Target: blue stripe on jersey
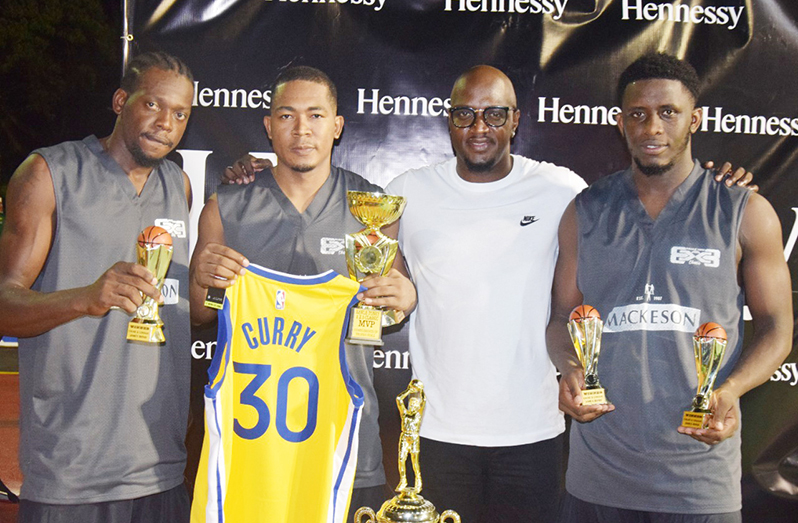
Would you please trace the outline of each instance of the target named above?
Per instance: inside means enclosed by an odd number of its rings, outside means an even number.
[[[339,274],[332,270],[316,275],[301,276],[293,275],[273,270],[256,264],[250,263],[246,269],[257,275],[279,282],[300,285],[312,285],[329,282]]]
[[[347,450],[338,474],[333,490],[333,514],[335,514],[336,505],[338,497],[338,492],[351,455],[354,439],[357,435],[356,431],[357,425],[357,420],[360,413],[360,406],[355,406],[350,421],[350,428],[348,438]],[[363,401],[361,397],[361,405]]]
[[[226,374],[227,368],[227,361],[229,354],[233,331],[231,322],[230,305],[229,299],[225,296],[223,307],[218,313],[218,328],[216,349],[211,363],[208,370],[209,382],[205,387],[206,394],[211,398],[215,398]],[[219,371],[221,365],[224,365],[223,375],[214,382]]]
[[[346,359],[345,346],[345,340],[349,323],[352,306],[359,302],[354,296],[347,307],[340,340],[339,351],[339,360],[341,368],[341,372],[345,379],[345,384],[355,407],[360,408],[364,402],[364,394],[361,387],[352,377],[349,371]],[[360,292],[366,289],[361,285]]]
[[[218,465],[218,456],[214,466],[216,474],[217,500],[217,523],[224,523],[224,508],[220,467]],[[216,426],[217,434],[221,434],[221,428],[218,422],[218,411],[217,398],[213,397],[214,422]]]

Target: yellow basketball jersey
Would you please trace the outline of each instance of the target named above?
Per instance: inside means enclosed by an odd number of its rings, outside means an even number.
[[[218,345],[209,370],[210,383],[205,387],[205,434],[191,512],[191,521],[212,523],[336,523],[345,521],[353,483],[357,453],[357,436],[363,397],[362,390],[349,374],[344,348],[345,328],[360,285],[331,271],[317,276],[301,277],[279,273],[252,264],[226,292],[223,308],[219,313]]]

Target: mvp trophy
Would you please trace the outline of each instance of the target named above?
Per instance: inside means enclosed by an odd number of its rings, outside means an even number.
[[[398,247],[398,242],[384,235],[379,229],[397,220],[403,212],[406,201],[403,197],[371,192],[347,191],[347,200],[349,209],[356,219],[367,227],[357,233],[345,235],[347,267],[351,278],[360,281],[370,275],[383,276],[391,269]],[[390,326],[403,320],[403,314],[399,311],[385,311],[381,308],[360,303],[352,309],[349,331],[349,335],[346,341],[353,344],[383,345],[381,338],[382,326]]]
[[[601,345],[601,338],[603,327],[603,323],[597,310],[589,305],[579,305],[571,311],[568,326],[569,332],[579,360],[584,370],[585,388],[582,392],[582,405],[594,405],[607,403],[605,392],[598,379],[597,368]]]
[[[711,417],[711,411],[709,407],[712,391],[727,344],[727,333],[718,323],[708,322],[701,325],[697,330],[693,338],[694,354],[698,379],[698,389],[690,411],[685,411],[683,415],[682,426],[686,427],[703,429],[707,428]]]
[[[137,243],[137,263],[145,267],[154,274],[157,281],[156,287],[160,290],[163,285],[165,276],[172,257],[173,243],[171,236],[165,229],[157,226],[149,226],[140,233]],[[133,320],[129,323],[127,333],[127,340],[149,343],[162,343],[166,340],[162,329],[163,323],[159,316],[159,304],[150,297],[142,294],[143,302],[137,309]]]
[[[419,433],[421,421],[425,405],[425,398],[422,382],[413,379],[407,389],[396,398],[401,418],[402,431],[399,443],[399,465],[400,481],[395,491],[399,494],[384,503],[376,515],[371,508],[363,507],[357,510],[354,517],[355,523],[363,523],[363,517],[368,516],[367,523],[443,523],[448,519],[455,523],[460,523],[460,517],[456,512],[448,510],[439,515],[433,504],[426,500],[419,494],[422,487],[422,481],[419,463],[419,454],[420,448]],[[413,488],[407,486],[406,459],[410,456],[415,479]]]

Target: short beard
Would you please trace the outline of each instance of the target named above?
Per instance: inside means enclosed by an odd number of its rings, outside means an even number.
[[[463,160],[467,168],[470,172],[477,173],[483,173],[488,172],[495,167],[496,163],[495,159],[491,159],[478,163],[472,162],[467,158],[463,156]]]
[[[155,168],[162,162],[163,158],[154,158],[146,155],[143,151],[138,144],[134,144],[129,150],[136,164],[142,167],[147,168]]]
[[[307,164],[301,165],[290,165],[286,163],[287,167],[293,171],[299,173],[306,173],[312,171],[315,167],[311,165]]]
[[[673,160],[667,164],[663,165],[646,165],[642,164],[640,160],[636,156],[633,160],[642,174],[651,177],[656,176],[660,176],[664,174],[670,170],[675,164]]]

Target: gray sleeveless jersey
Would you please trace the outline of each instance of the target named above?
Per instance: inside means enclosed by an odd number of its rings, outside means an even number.
[[[33,289],[48,292],[90,285],[117,261],[136,262],[135,242],[142,228],[158,224],[171,232],[175,248],[164,291],[167,304],[160,308],[167,342],[161,346],[126,342],[126,329],[131,317],[116,309],[101,317],[81,317],[34,338],[20,339],[21,434],[20,461],[24,479],[21,496],[32,501],[57,504],[77,504],[136,498],[172,488],[182,483],[186,456],[184,442],[188,412],[190,372],[190,339],[188,309],[188,216],[182,172],[173,162],[165,161],[153,171],[139,197],[122,168],[105,151],[93,135],[79,142],[69,142],[35,151],[45,159],[51,172],[57,207],[57,222],[51,250]]]
[[[743,292],[738,284],[736,256],[739,228],[749,193],[746,189],[725,187],[697,164],[689,176],[678,188],[656,221],[651,219],[638,199],[629,170],[601,179],[576,198],[579,232],[577,285],[584,295],[584,302],[598,308],[605,325],[598,370],[600,381],[616,410],[592,422],[573,425],[566,487],[572,495],[589,502],[629,509],[676,513],[719,513],[737,511],[741,506],[739,429],[733,437],[712,447],[676,432],[698,389],[692,342],[694,331],[705,321],[719,322],[728,332],[728,346],[715,387],[723,383],[738,360],[741,351]]]
[[[266,171],[256,176],[256,181],[244,187],[231,185],[219,186],[217,195],[226,245],[245,255],[250,261],[274,270],[299,275],[317,274],[332,269],[348,278],[348,271],[344,254],[344,235],[365,228],[351,215],[346,202],[346,190],[383,192],[381,188],[349,171],[333,166],[329,177],[322,186],[305,212],[300,214],[279,187],[270,172]],[[378,403],[373,384],[373,352],[371,347],[346,345],[346,354],[350,372],[364,390],[365,402],[360,427],[359,446],[355,488],[385,484],[378,421]]]

